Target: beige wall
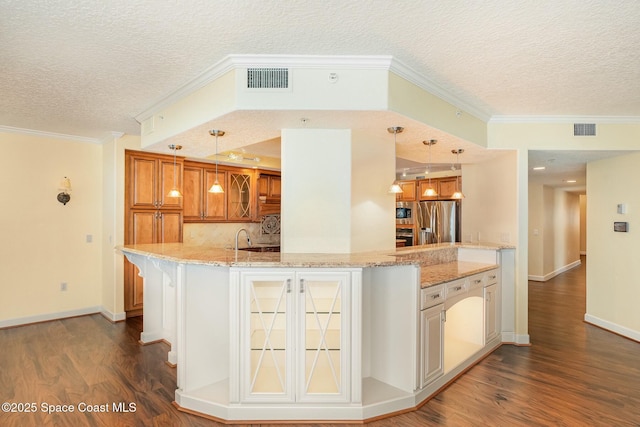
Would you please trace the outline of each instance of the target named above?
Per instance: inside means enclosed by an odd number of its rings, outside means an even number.
[[[102,303],[103,257],[103,210],[104,202],[102,149],[101,145],[24,134],[0,133],[0,180],[3,190],[0,214],[0,233],[2,240],[0,247],[0,260],[2,273],[0,307],[0,327],[56,317],[61,313],[79,314],[101,310]],[[65,206],[56,200],[60,180],[65,176],[71,179],[72,186],[71,201]],[[67,283],[67,291],[60,291],[61,282]],[[87,242],[87,236],[91,236],[92,243]]]
[[[580,196],[539,184],[531,183],[529,187],[529,259],[528,268],[529,280],[546,281],[560,273],[573,267],[580,262],[579,254],[580,250]]]
[[[494,159],[481,163],[470,165],[464,165],[462,169],[462,189],[465,196],[462,205],[462,240],[469,242],[479,241],[513,244],[517,241],[517,208],[516,204],[517,182],[515,152],[507,152]]]
[[[640,317],[638,313],[638,301],[640,301],[640,240],[637,236],[640,232],[640,193],[634,189],[640,179],[640,153],[636,153],[590,163],[587,166],[587,193],[589,200],[587,207],[587,249],[589,260],[587,264],[587,307],[585,320],[634,339],[640,341]],[[629,222],[629,233],[613,232],[613,225],[615,221]],[[627,214],[617,214],[617,205],[623,203],[627,205]]]
[[[587,227],[587,218],[586,214],[587,204],[587,195],[580,195],[580,255],[586,255]]]

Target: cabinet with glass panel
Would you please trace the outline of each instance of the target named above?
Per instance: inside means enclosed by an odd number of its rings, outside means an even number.
[[[361,273],[357,271],[341,270],[287,270],[276,269],[257,273],[250,270],[240,271],[239,278],[239,362],[240,401],[249,402],[347,402],[349,398],[349,357],[351,353],[350,308],[352,296],[352,275]]]

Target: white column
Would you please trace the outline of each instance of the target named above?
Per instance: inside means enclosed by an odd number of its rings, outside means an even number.
[[[387,193],[389,184],[393,181],[395,165],[395,148],[386,133],[377,141],[346,129],[283,129],[281,150],[282,168],[281,239],[282,251],[294,253],[346,253],[373,250],[387,250],[395,248],[395,198]]]

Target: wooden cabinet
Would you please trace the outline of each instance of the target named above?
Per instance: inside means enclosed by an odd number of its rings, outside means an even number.
[[[292,270],[273,269],[269,271],[238,270],[236,278],[239,283],[239,311],[238,316],[230,315],[238,320],[232,327],[239,337],[239,358],[230,361],[239,365],[231,370],[239,372],[239,398],[241,402],[348,402],[350,397],[350,372],[351,332],[350,328],[351,278],[352,272],[339,270],[324,271]]]
[[[257,181],[257,189],[258,197],[257,199],[258,209],[257,213],[258,217],[269,214],[279,214],[281,207],[281,176],[272,172],[266,173],[260,171]]]
[[[174,166],[173,157],[157,155],[147,153],[127,151],[126,156],[127,179],[126,187],[129,191],[127,195],[127,207],[131,209],[182,209],[182,197],[173,198],[167,196],[174,185]],[[176,170],[175,182],[177,187],[182,191],[182,175],[183,159],[176,159]]]
[[[439,188],[439,184],[438,179],[428,179],[424,180],[420,180],[418,187],[418,200],[438,200],[440,193]],[[434,189],[437,194],[436,196],[425,196],[424,193],[429,188]]]
[[[413,180],[407,181],[399,181],[398,183],[402,189],[402,193],[398,193],[396,196],[396,201],[416,201],[416,191],[417,181]]]
[[[216,176],[216,168],[213,164],[186,161],[184,165],[184,222],[222,222],[229,221],[246,222],[254,219],[255,203],[255,197],[252,193],[254,186],[255,175],[254,170],[219,166]],[[216,180],[222,185],[224,192],[215,194],[208,191]]]
[[[461,178],[457,176],[452,177],[438,178],[431,178],[431,187],[437,192],[437,196],[424,196],[424,192],[430,185],[428,179],[419,180],[418,191],[418,200],[450,200],[457,189],[461,189]]]
[[[198,164],[190,162],[185,162],[184,171],[184,222],[191,222],[225,221],[227,218],[227,200],[226,193],[211,193],[208,191],[216,180],[223,185],[223,188],[227,187],[227,172],[223,169],[219,168],[216,176],[215,166]]]
[[[176,175],[174,179],[174,160],[172,156],[167,156],[127,150],[125,156],[125,244],[165,243],[182,242],[183,198],[173,198],[167,196],[170,190],[175,186],[183,192],[182,183],[182,173],[183,159],[176,159],[175,169]],[[124,271],[124,307],[128,317],[142,314],[143,306],[143,278],[138,275],[138,269],[132,264],[125,260]]]
[[[456,191],[457,185],[459,179],[456,175],[456,177],[442,178],[438,180],[439,190],[439,199],[451,199],[453,195]]]

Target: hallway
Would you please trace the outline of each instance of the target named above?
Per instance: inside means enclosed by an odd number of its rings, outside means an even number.
[[[369,423],[371,427],[398,426],[640,426],[640,344],[582,322],[585,309],[585,257],[581,265],[546,282],[529,282],[529,329],[532,347],[502,346],[416,411]],[[142,318],[135,318],[116,324],[110,323],[99,314],[0,330],[0,401],[25,404],[37,404],[36,411],[16,413],[0,412],[0,426],[150,426],[220,426],[215,422],[180,412],[171,404],[175,387],[175,370],[164,363],[168,349],[167,344],[138,345]],[[65,412],[45,414],[40,406],[43,402],[52,405],[87,403],[91,404],[134,403],[135,412]],[[345,426],[349,424],[314,424],[314,426]]]

